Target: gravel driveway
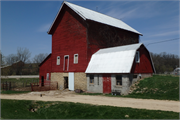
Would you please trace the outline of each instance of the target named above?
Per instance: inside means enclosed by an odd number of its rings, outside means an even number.
[[[74,91],[65,91],[55,90],[57,91],[52,91],[36,92],[32,92],[24,94],[7,95],[1,94],[0,98],[3,99],[10,99],[25,100],[29,100],[48,101],[62,101],[71,102],[78,103],[76,102],[83,103],[98,105],[116,106],[119,107],[128,107],[141,109],[158,110],[167,111],[180,112],[180,101],[159,100],[147,99],[137,99],[131,98],[113,97],[99,96],[81,95],[76,94]],[[39,95],[42,94],[42,97]]]

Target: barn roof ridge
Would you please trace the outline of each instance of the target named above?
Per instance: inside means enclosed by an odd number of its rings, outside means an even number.
[[[58,13],[55,18],[48,32],[49,35],[50,33],[50,32],[56,20],[59,15],[61,10],[64,5],[65,4],[80,16],[85,20],[90,20],[100,23],[115,27],[121,29],[127,30],[128,31],[133,32],[137,34],[142,35],[142,34],[127,24],[121,20],[107,15],[90,9],[74,4],[66,1],[64,1],[61,6],[58,12]]]

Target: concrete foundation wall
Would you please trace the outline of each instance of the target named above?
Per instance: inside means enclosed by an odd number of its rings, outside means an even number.
[[[94,84],[91,84],[90,82],[90,78],[88,74],[87,76],[87,91],[92,92],[99,93],[103,93],[103,84],[102,75],[99,75],[95,74],[94,77]]]
[[[121,92],[121,94],[127,95],[129,91],[130,87],[132,83],[132,80],[130,76],[133,76],[131,75],[122,75],[122,85],[116,85],[116,76],[117,75],[113,74],[111,76],[111,89],[113,90],[117,90]]]
[[[78,73],[74,73],[74,90],[77,89],[87,90],[87,83],[86,74],[82,72],[76,72]],[[57,81],[58,83],[58,89],[62,90],[63,88],[64,90],[64,77],[68,77],[68,73],[62,73],[58,72],[56,73],[51,73],[51,81]]]

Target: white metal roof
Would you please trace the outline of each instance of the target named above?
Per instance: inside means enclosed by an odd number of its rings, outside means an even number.
[[[99,51],[92,55],[91,59],[85,72],[86,73],[130,73],[133,63],[136,52],[136,51],[142,44],[143,43],[139,43],[137,44],[128,45],[124,46],[116,47],[111,48],[101,49]]]
[[[142,34],[128,25],[122,21],[120,20],[106,15],[92,10],[76,5],[65,1],[62,6],[65,4],[71,8],[73,10],[85,20],[87,19],[90,20],[105,24],[115,27],[130,31],[138,34],[142,35]],[[52,26],[51,27],[49,31],[51,30]],[[52,25],[53,25],[55,21],[54,21]],[[58,15],[60,12],[59,10]],[[57,19],[58,14],[56,17]]]

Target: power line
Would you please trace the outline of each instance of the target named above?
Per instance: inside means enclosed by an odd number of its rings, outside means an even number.
[[[151,44],[154,44],[164,42],[176,40],[180,39],[180,38],[173,38],[175,39],[171,39],[162,41],[149,43],[145,46],[147,46]]]

